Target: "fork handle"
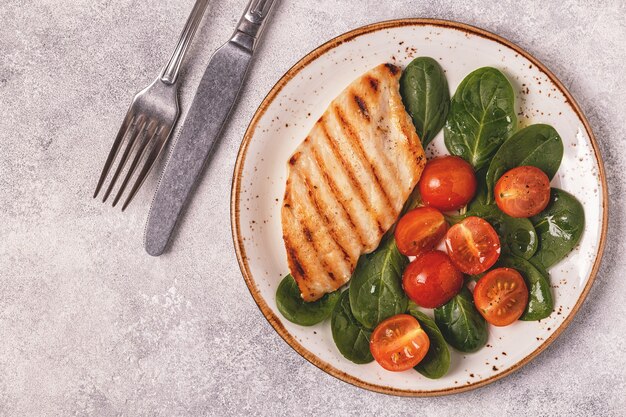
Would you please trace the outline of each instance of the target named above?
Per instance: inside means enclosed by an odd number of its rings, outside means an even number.
[[[160,77],[161,81],[169,85],[173,84],[176,82],[182,61],[206,9],[208,4],[208,0],[197,0],[189,16],[185,26],[182,32],[175,50]]]

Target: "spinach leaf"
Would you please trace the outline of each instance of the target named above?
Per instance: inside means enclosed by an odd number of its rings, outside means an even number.
[[[447,80],[444,72],[440,65],[432,57],[417,57],[405,69],[400,79],[400,91],[404,105],[412,120],[424,148],[430,143],[445,124],[450,104],[450,95]]]
[[[488,338],[487,325],[486,321],[478,312],[474,304],[473,297],[468,289],[464,287],[459,294],[454,297],[446,304],[434,310],[435,321],[445,339],[452,347],[463,352],[475,352],[486,344]]]
[[[499,148],[490,163],[486,176],[486,182],[488,187],[490,199],[492,199],[493,190],[497,181],[506,171],[519,166],[534,166],[542,170],[552,180],[560,165],[563,155],[563,143],[557,131],[551,126],[543,124],[536,124],[527,127],[517,132]]]
[[[585,218],[583,206],[574,196],[560,189],[552,188],[550,201],[546,209],[538,215],[530,218],[539,236],[539,249],[533,258],[547,269],[565,257],[579,242],[584,229]]]
[[[498,220],[494,220],[493,224],[501,239],[501,243],[503,243],[504,253],[509,253],[527,260],[531,258],[536,252],[538,248],[538,237],[535,229],[531,221],[525,218],[514,218],[503,213],[502,212]]]
[[[363,327],[354,317],[351,311],[349,295],[349,289],[341,294],[338,303],[336,304],[331,317],[331,329],[334,341],[341,354],[347,359],[355,363],[360,364],[368,363],[374,360],[370,351],[369,343],[371,332]]]
[[[461,82],[452,99],[449,113],[444,130],[444,141],[449,152],[465,159],[477,170],[487,165],[491,157],[516,128],[517,119],[515,109],[515,99],[513,89],[506,77],[497,69],[490,67],[483,67],[472,72]]]
[[[497,263],[497,267],[505,267],[512,268],[518,271],[524,278],[529,291],[528,306],[520,318],[520,320],[529,321],[536,321],[547,317],[552,313],[554,306],[549,280],[549,275],[543,268],[539,269],[530,262],[521,258],[513,256],[501,256]]]
[[[429,337],[430,345],[429,349],[426,355],[415,368],[420,373],[428,378],[435,379],[442,377],[448,372],[450,365],[450,353],[445,340],[441,332],[432,318],[420,311],[415,303],[409,302],[408,312],[417,319],[421,326]]]
[[[549,273],[545,267],[534,257],[528,260],[548,281],[549,282],[550,281],[550,277]]]
[[[313,302],[307,302],[302,299],[300,290],[295,280],[290,273],[281,282],[277,288],[276,297],[277,308],[286,319],[296,324],[304,326],[310,326],[318,323],[329,317],[340,296],[338,291],[327,294],[318,300]]]
[[[488,191],[486,183],[486,176],[487,168],[485,167],[481,169],[476,171],[476,175],[477,186],[476,193],[473,199],[468,206],[468,211],[474,211],[478,212],[482,207],[489,206],[491,202],[489,201],[488,196]]]
[[[378,323],[387,318],[406,311],[408,300],[402,288],[402,274],[404,269],[408,264],[408,258],[398,251],[394,237],[385,239],[374,252],[361,256],[353,273],[350,286],[350,303],[354,317],[364,326],[369,329],[374,329]]]

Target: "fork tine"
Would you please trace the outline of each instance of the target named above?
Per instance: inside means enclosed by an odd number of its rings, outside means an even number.
[[[137,151],[129,169],[121,185],[113,202],[113,206],[114,208],[122,196],[125,189],[128,183],[135,171],[141,159],[149,145],[152,141],[154,137],[156,137],[160,130],[157,121],[151,121],[146,129],[146,134],[144,135],[142,140]]]
[[[155,162],[164,148],[173,130],[173,125],[167,130],[162,126],[157,135],[155,135],[155,143],[150,152],[141,171],[136,180],[122,207],[122,211],[124,211],[131,201],[143,183],[150,172]]]
[[[136,142],[137,137],[142,133],[146,125],[145,117],[142,115],[140,115],[135,122],[134,126],[131,126],[131,133],[129,136],[128,142],[114,174],[108,187],[103,197],[103,202],[105,202],[109,196],[115,184],[118,177],[123,169],[134,146]]]
[[[107,158],[93,196],[93,198],[97,197],[106,178],[110,170],[112,164],[119,151],[120,146],[122,141],[126,134],[129,126],[135,121],[135,116],[133,113],[131,108],[127,113],[115,139],[112,147]]]

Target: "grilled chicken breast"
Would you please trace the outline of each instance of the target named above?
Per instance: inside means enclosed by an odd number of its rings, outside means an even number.
[[[301,291],[304,300],[313,301],[339,288],[349,280],[360,255],[376,249],[383,235],[395,222],[406,200],[419,180],[426,160],[423,149],[412,122],[403,105],[399,91],[400,68],[390,64],[382,64],[372,69],[354,81],[333,101],[288,161],[288,174],[282,210],[283,236],[288,258],[289,268]]]

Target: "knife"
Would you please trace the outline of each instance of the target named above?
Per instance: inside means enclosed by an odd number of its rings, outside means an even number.
[[[205,164],[235,103],[249,67],[253,54],[256,49],[276,0],[251,0],[242,16],[232,37],[213,54],[202,78],[195,96],[185,119],[179,136],[174,146],[161,177],[151,205],[145,231],[145,249],[151,256],[159,256],[165,251],[177,222],[203,170]]]

